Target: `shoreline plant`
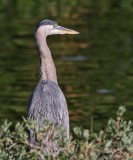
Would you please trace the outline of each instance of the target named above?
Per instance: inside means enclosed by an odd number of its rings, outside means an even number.
[[[69,140],[65,139],[64,129],[59,127],[55,129],[53,125],[45,121],[44,127],[40,129],[37,128],[34,121],[28,121],[24,119],[22,123],[18,122],[15,126],[13,130],[11,129],[12,123],[5,120],[3,124],[1,125],[0,130],[0,159],[3,160],[133,160],[133,123],[131,120],[125,121],[123,117],[125,111],[126,111],[125,107],[121,106],[118,110],[115,118],[110,118],[104,130],[102,130],[98,133],[93,132],[88,129],[85,129],[78,127],[73,128],[73,130]],[[33,132],[36,138],[37,143],[33,144],[28,141],[27,129]],[[52,133],[51,136],[49,136],[49,133]],[[54,133],[53,131],[54,128]]]

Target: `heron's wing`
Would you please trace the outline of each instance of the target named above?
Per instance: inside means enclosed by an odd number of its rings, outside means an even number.
[[[42,80],[44,81],[40,81],[32,94],[32,95],[29,102],[28,111],[28,118],[30,119],[34,119],[37,123],[39,126],[43,124],[45,120],[47,120],[55,124],[60,124],[69,130],[69,118],[68,114],[67,105],[65,98],[59,86],[55,83],[51,81],[46,81]]]

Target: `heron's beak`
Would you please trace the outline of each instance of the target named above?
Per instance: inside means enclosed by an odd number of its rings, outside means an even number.
[[[80,33],[74,30],[69,29],[61,26],[57,26],[55,29],[57,30],[58,34],[78,34]]]

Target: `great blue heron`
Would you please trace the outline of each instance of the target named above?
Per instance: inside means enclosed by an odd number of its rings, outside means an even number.
[[[30,98],[28,106],[28,111],[27,115],[28,119],[34,119],[39,127],[40,126],[45,123],[43,121],[47,120],[54,124],[58,124],[66,128],[66,135],[68,139],[69,137],[69,117],[66,100],[59,86],[58,87],[57,79],[56,70],[52,56],[49,48],[46,41],[46,37],[49,35],[60,34],[77,34],[79,33],[73,30],[69,29],[68,29],[58,25],[55,21],[49,20],[43,20],[37,25],[35,35],[35,39],[37,47],[39,51],[40,57],[40,80],[33,92]]]

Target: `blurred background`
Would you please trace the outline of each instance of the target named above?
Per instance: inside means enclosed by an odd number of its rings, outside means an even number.
[[[94,126],[94,130],[104,127],[108,118],[115,115],[114,114],[120,105],[125,105],[128,111],[125,118],[133,120],[132,112],[133,110],[133,30],[133,0],[101,0],[97,1],[91,0],[38,0],[0,0],[0,124],[2,120],[7,119],[14,122],[22,120],[21,116],[26,116],[26,109],[29,97],[38,82],[39,76],[39,57],[37,53],[34,41],[34,33],[36,24],[43,19],[51,19],[57,21],[60,25],[79,31],[81,35],[59,35],[48,37],[47,40],[53,55],[57,70],[59,84],[64,93],[68,103],[70,116],[71,127],[76,126],[90,127],[91,119],[93,119]]]

